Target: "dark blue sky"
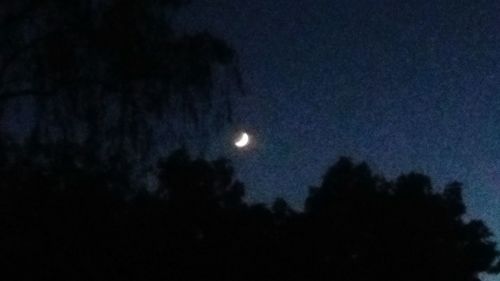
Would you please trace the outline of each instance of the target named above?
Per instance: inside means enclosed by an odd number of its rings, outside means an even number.
[[[438,188],[455,179],[464,182],[467,203],[471,215],[483,218],[500,236],[500,147],[500,1],[492,0],[403,1],[399,0],[301,0],[247,0],[198,0],[181,15],[179,22],[189,22],[189,28],[206,29],[227,40],[238,52],[249,95],[237,100],[237,125],[255,131],[258,144],[251,152],[235,153],[224,138],[212,145],[215,152],[232,156],[243,180],[247,184],[251,197],[267,201],[276,196],[282,196],[300,205],[307,193],[308,186],[319,183],[324,172],[340,155],[347,155],[358,161],[367,161],[375,170],[391,178],[401,173],[416,170],[430,175]]]

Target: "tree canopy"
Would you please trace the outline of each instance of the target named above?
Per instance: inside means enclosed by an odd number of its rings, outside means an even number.
[[[457,182],[450,183],[440,194],[433,189],[430,178],[422,174],[412,173],[402,175],[392,182],[372,174],[367,165],[363,163],[356,165],[346,158],[341,158],[338,163],[329,169],[320,187],[312,188],[306,204],[306,213],[314,220],[312,233],[320,234],[315,240],[316,262],[323,264],[325,272],[330,272],[333,279],[344,279],[367,280],[368,278],[402,280],[476,280],[478,272],[494,270],[493,265],[499,253],[492,239],[492,234],[481,221],[464,219],[465,207],[462,199],[461,184]],[[468,240],[474,237],[474,241]]]
[[[92,146],[101,152],[107,152],[119,149],[133,151],[149,147],[152,134],[160,127],[169,127],[168,120],[184,118],[196,124],[213,125],[203,120],[213,120],[219,125],[230,117],[230,93],[241,90],[241,81],[236,63],[235,52],[223,41],[205,32],[190,34],[176,32],[172,27],[171,18],[186,1],[178,0],[96,0],[92,1],[34,0],[6,1],[0,2],[1,19],[0,24],[0,35],[3,39],[0,43],[0,113],[5,113],[13,101],[21,100],[30,103],[33,114],[32,137],[43,142],[69,141]]]
[[[460,183],[451,183],[441,192],[434,191],[429,177],[411,172],[389,181],[372,173],[366,164],[356,164],[344,157],[328,170],[321,185],[311,189],[303,211],[291,209],[285,200],[277,199],[271,208],[263,204],[250,203],[244,196],[244,185],[236,179],[230,163],[223,159],[212,161],[193,158],[183,149],[158,162],[157,189],[125,194],[112,187],[117,178],[62,163],[58,166],[14,165],[1,168],[2,183],[0,187],[2,238],[1,243],[3,263],[28,279],[43,276],[76,280],[100,279],[197,280],[204,278],[218,280],[265,280],[276,279],[299,280],[479,280],[479,273],[497,272],[499,254],[491,232],[481,220],[466,218]]]

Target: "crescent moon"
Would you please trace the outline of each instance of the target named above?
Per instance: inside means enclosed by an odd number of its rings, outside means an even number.
[[[250,139],[248,134],[246,133],[242,133],[240,137],[235,141],[234,145],[239,148],[242,148],[248,145]]]

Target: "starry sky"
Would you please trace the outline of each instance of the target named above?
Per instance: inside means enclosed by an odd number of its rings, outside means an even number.
[[[392,178],[404,172],[417,171],[429,175],[438,189],[451,180],[464,182],[464,193],[470,216],[484,219],[500,238],[500,149],[500,0],[436,0],[432,1],[370,0],[274,0],[197,0],[180,14],[177,21],[180,28],[188,30],[207,30],[226,40],[237,50],[248,94],[237,99],[234,129],[246,129],[255,135],[256,144],[250,151],[238,152],[231,147],[230,132],[211,144],[213,154],[225,155],[232,158],[241,178],[246,183],[250,198],[268,202],[277,196],[285,197],[295,206],[301,206],[310,186],[318,184],[327,167],[342,155],[368,162],[375,172]]]

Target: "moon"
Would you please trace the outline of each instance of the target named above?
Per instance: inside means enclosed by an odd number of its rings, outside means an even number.
[[[238,137],[234,143],[234,144],[236,147],[241,148],[245,147],[249,144],[250,140],[250,136],[246,133],[244,132],[242,133],[241,133],[239,137]]]

